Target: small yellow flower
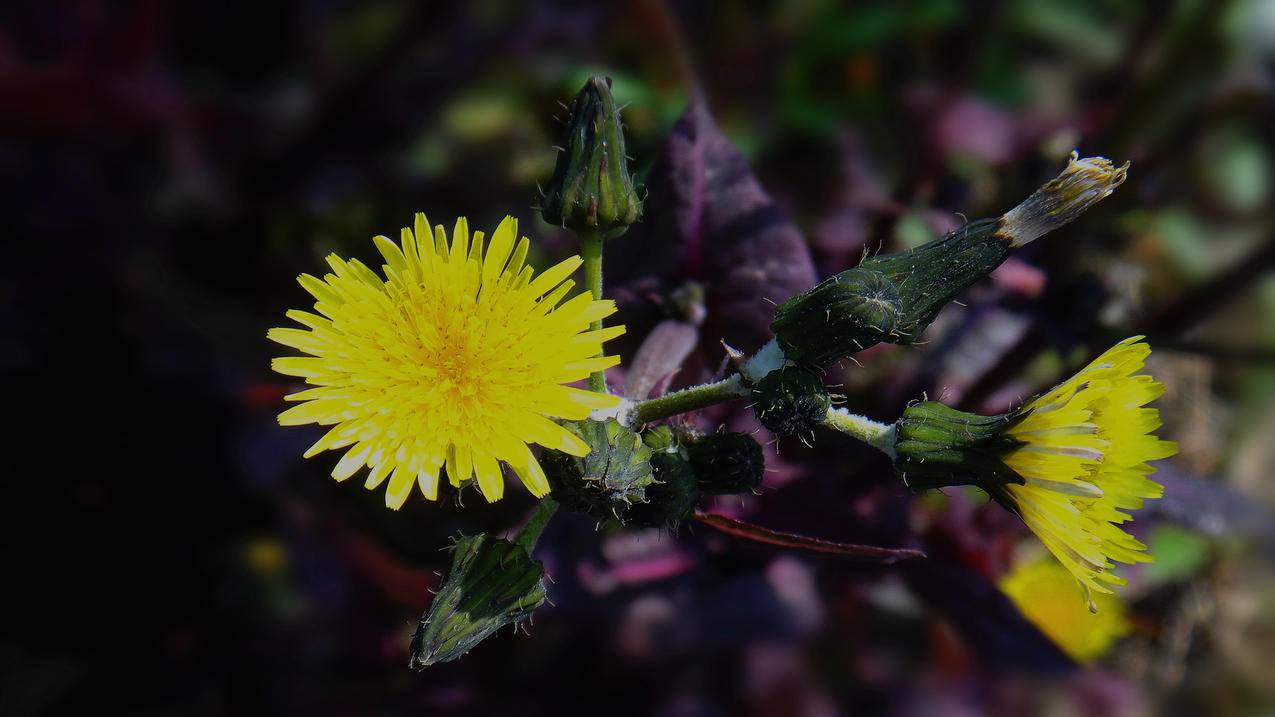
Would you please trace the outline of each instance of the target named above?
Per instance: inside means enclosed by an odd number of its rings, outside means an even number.
[[[1121,341],[1067,381],[1025,405],[1004,434],[1017,444],[1003,456],[1004,463],[1025,481],[1021,484],[1010,482],[1003,485],[1007,501],[1055,557],[1080,581],[1092,610],[1097,610],[1091,593],[1111,593],[1109,586],[1126,582],[1112,572],[1114,561],[1129,563],[1152,561],[1145,546],[1120,527],[1132,517],[1125,511],[1140,509],[1145,499],[1161,497],[1162,487],[1147,477],[1155,470],[1146,462],[1174,455],[1177,446],[1152,434],[1161,424],[1157,410],[1144,407],[1163,393],[1163,386],[1148,375],[1137,375],[1151,349],[1138,336]]]
[[[1001,589],[1012,599],[1024,616],[1041,630],[1065,652],[1078,662],[1087,663],[1104,655],[1116,641],[1130,631],[1124,603],[1113,594],[1098,594],[1094,600],[1101,609],[1095,613],[1087,610],[1077,598],[1077,584],[1067,569],[1046,555],[1017,563],[1000,582]]]
[[[617,406],[619,398],[564,385],[619,363],[616,356],[600,356],[603,342],[623,334],[623,326],[589,331],[589,324],[615,312],[614,301],[596,301],[583,292],[563,301],[575,283],[567,278],[582,262],[576,255],[535,276],[525,262],[529,240],[519,237],[516,219],[505,217],[485,248],[483,232],[470,233],[465,218],[457,219],[450,243],[441,224],[431,231],[423,214],[415,215],[415,232],[404,227],[399,245],[382,236],[373,238],[385,261],[382,278],[359,261],[328,256],[331,273],[322,278],[300,275],[299,283],[316,298],[315,313],[292,310],[286,315],[306,328],[271,328],[268,338],[309,355],[274,359],[273,370],[315,386],[285,397],[301,403],[278,416],[281,425],[319,424],[333,427],[303,455],[308,458],[326,450],[347,449],[331,475],[343,481],[367,465],[366,488],[375,489],[388,479],[386,506],[400,508],[416,483],[427,499],[436,500],[441,468],[455,487],[473,477],[488,501],[499,500],[505,488],[500,463],[509,464],[534,496],[547,495],[549,483],[528,445],[534,443],[582,457],[590,451],[585,442],[550,419],[580,420],[596,409]]]

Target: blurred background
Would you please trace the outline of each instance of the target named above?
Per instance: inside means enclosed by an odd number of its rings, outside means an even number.
[[[9,599],[0,640],[0,713],[67,714],[107,708],[133,714],[560,714],[569,709],[660,715],[1269,714],[1275,707],[1275,441],[1275,3],[1269,0],[892,2],[412,2],[400,0],[238,3],[74,1],[6,3],[0,11],[0,203],[6,259],[0,266],[0,359],[10,417],[4,548]],[[551,175],[564,106],[590,73],[611,75],[628,126],[631,163],[649,194],[643,223],[609,245],[608,291],[621,302],[626,367],[646,337],[659,336],[673,386],[710,379],[722,361],[721,338],[748,352],[765,341],[770,306],[872,251],[913,247],[974,218],[1001,214],[1059,171],[1071,149],[1133,162],[1127,184],[1075,223],[1031,245],[941,315],[925,347],[877,347],[829,378],[852,410],[892,421],[908,401],[928,394],[970,410],[997,411],[1059,379],[1119,338],[1143,332],[1156,349],[1150,369],[1166,386],[1163,435],[1182,447],[1156,474],[1167,490],[1135,523],[1159,561],[1127,575],[1128,634],[1086,667],[1071,663],[996,588],[1029,543],[1022,525],[974,490],[909,496],[884,458],[836,434],[769,445],[765,491],[707,507],[764,525],[833,540],[919,547],[930,557],[888,567],[764,549],[692,524],[679,531],[599,531],[583,516],[559,515],[536,552],[555,582],[532,626],[488,640],[460,661],[411,673],[406,646],[456,533],[516,528],[533,503],[519,487],[492,507],[473,494],[386,511],[382,495],[327,477],[336,456],[300,459],[317,432],[275,425],[288,379],[271,373],[265,331],[310,301],[294,280],[332,251],[371,260],[373,234],[394,235],[418,211],[491,229],[506,212],[521,218],[539,268],[574,250],[571,236],[539,220],[537,186]],[[703,427],[758,428],[736,405],[689,418]],[[762,256],[787,270],[757,271]]]

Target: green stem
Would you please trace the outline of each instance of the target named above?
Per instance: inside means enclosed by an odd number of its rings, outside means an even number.
[[[578,236],[581,246],[581,254],[583,262],[585,285],[595,300],[602,300],[602,250],[603,238],[597,233],[579,232]],[[589,388],[595,392],[606,393],[607,389],[604,370],[592,372],[589,379]],[[591,326],[592,331],[604,327],[600,319],[593,322]]]
[[[558,509],[558,503],[553,498],[546,496],[538,504],[535,512],[515,537],[513,542],[524,549],[530,557],[542,532]]]
[[[876,448],[892,458],[895,456],[894,445],[896,429],[894,424],[884,424],[849,412],[844,409],[833,408],[828,410],[824,421],[824,425],[851,436]]]
[[[691,411],[741,398],[747,394],[739,375],[733,375],[720,381],[692,387],[636,403],[628,414],[630,426],[637,427],[643,424]]]

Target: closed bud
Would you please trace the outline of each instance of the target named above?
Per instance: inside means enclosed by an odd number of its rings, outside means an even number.
[[[923,401],[909,406],[896,424],[895,445],[895,471],[911,489],[920,490],[956,485],[976,485],[998,495],[994,487],[1008,483],[1023,483],[1023,478],[1005,464],[1004,457],[1018,443],[1004,433],[1021,417],[1017,412],[987,416],[963,412],[934,401]]]
[[[595,76],[588,80],[572,102],[563,142],[551,180],[545,190],[542,214],[547,222],[566,227],[578,233],[591,233],[610,238],[623,234],[639,217],[641,209],[627,166],[624,132],[619,113],[610,90],[610,78]]]
[[[651,461],[656,482],[646,489],[646,502],[632,506],[624,518],[625,523],[646,527],[664,527],[675,529],[690,516],[701,495],[694,471],[684,452],[675,448],[671,450],[662,450],[654,452]]]
[[[1105,157],[1078,158],[1074,152],[1070,163],[1063,172],[1002,217],[973,221],[933,242],[908,251],[868,258],[856,267],[840,273],[777,307],[771,327],[786,358],[808,367],[823,368],[879,343],[916,344],[943,307],[972,284],[988,275],[1007,259],[1013,250],[1069,222],[1109,194],[1126,179],[1128,164],[1117,168]]]
[[[811,433],[814,427],[824,420],[830,405],[830,399],[827,391],[819,377],[808,371],[796,366],[787,366],[770,372],[753,384],[751,391],[754,413],[765,427],[779,436]]]
[[[777,307],[771,327],[786,357],[801,365],[823,369],[850,355],[880,343],[915,344],[940,310],[963,290],[998,267],[1010,254],[1012,244],[995,234],[1000,219],[974,221],[938,240],[909,251],[869,258],[856,267],[840,273]]]
[[[587,456],[578,457],[555,451],[546,451],[541,460],[554,497],[565,509],[586,514],[601,520],[623,516],[630,506],[644,502],[646,489],[654,483],[650,449],[638,434],[623,426],[613,419],[603,421],[585,420],[563,424],[581,438],[592,448]]]
[[[409,666],[416,669],[456,659],[502,627],[523,621],[545,602],[547,595],[543,581],[544,571],[541,563],[530,558],[525,549],[506,540],[485,534],[460,538],[452,549],[451,563],[441,587],[420,622],[411,642]]]
[[[761,446],[749,434],[722,431],[697,438],[686,443],[686,449],[700,489],[704,494],[735,494],[754,491],[761,486],[764,469],[764,456]]]

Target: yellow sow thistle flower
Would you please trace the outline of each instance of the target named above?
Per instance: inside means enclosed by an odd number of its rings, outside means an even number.
[[[1175,454],[1177,446],[1152,434],[1161,425],[1157,410],[1144,407],[1163,393],[1163,386],[1148,375],[1137,375],[1151,349],[1138,336],[1121,341],[1067,381],[1010,413],[988,417],[964,413],[931,401],[909,407],[896,427],[896,470],[915,488],[968,484],[980,486],[1005,507],[1019,515],[1050,552],[1081,584],[1092,611],[1097,609],[1091,593],[1105,593],[1126,581],[1113,573],[1113,561],[1127,563],[1150,562],[1146,547],[1120,527],[1132,518],[1126,511],[1140,509],[1145,499],[1161,497],[1163,487],[1147,478],[1155,470],[1146,463]]]
[[[1000,582],[1000,589],[1007,594],[1027,619],[1035,625],[1066,653],[1079,663],[1088,663],[1104,655],[1118,639],[1129,633],[1130,627],[1123,602],[1113,594],[1096,594],[1093,599],[1100,610],[1091,613],[1077,598],[1077,583],[1068,570],[1046,554],[1017,564]]]
[[[585,442],[550,419],[584,420],[594,409],[614,407],[619,398],[564,385],[618,363],[617,356],[600,356],[603,342],[623,334],[623,326],[588,331],[590,323],[614,313],[614,301],[597,301],[585,292],[563,301],[575,284],[568,277],[582,262],[576,255],[535,276],[524,263],[530,242],[518,236],[517,220],[507,216],[495,230],[485,251],[483,232],[470,233],[465,218],[457,219],[450,243],[441,224],[431,231],[424,214],[415,215],[415,232],[404,227],[399,245],[380,235],[373,239],[384,259],[383,279],[361,262],[328,256],[332,272],[321,279],[303,274],[298,281],[316,300],[315,313],[293,310],[286,315],[306,328],[271,328],[268,338],[308,355],[274,359],[273,370],[315,386],[285,397],[300,404],[279,415],[280,425],[318,424],[333,427],[303,455],[308,458],[326,450],[347,449],[331,473],[340,482],[368,466],[365,487],[372,491],[388,480],[386,505],[398,510],[416,484],[429,501],[437,498],[440,471],[444,466],[453,487],[474,478],[487,501],[499,500],[505,488],[500,463],[509,465],[537,498],[550,492],[546,476],[528,446],[533,443],[582,457],[590,451]]]

